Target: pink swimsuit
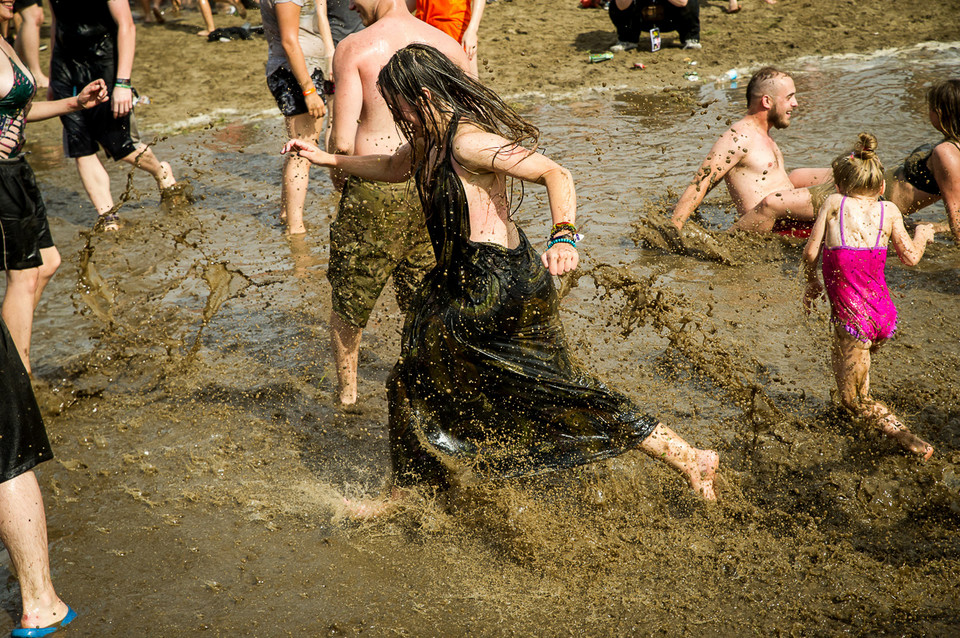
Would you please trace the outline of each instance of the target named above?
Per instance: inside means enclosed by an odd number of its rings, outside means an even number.
[[[841,245],[833,248],[824,247],[822,262],[823,281],[832,307],[832,323],[841,326],[858,341],[870,342],[891,337],[896,329],[897,312],[889,293],[885,280],[884,271],[888,248],[879,246],[883,225],[883,202],[881,201],[880,229],[873,248],[846,247],[844,233],[844,204],[847,197],[843,197],[840,204],[839,217]]]

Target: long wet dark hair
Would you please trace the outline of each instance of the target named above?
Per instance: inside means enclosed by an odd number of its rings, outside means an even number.
[[[466,121],[489,133],[500,135],[510,141],[499,150],[505,152],[522,145],[536,151],[540,134],[539,129],[526,121],[491,90],[469,76],[436,48],[420,43],[409,45],[397,52],[380,72],[378,79],[378,88],[402,134],[410,141],[413,148],[413,164],[422,193],[432,179],[433,167],[427,166],[432,151],[442,149],[446,143],[449,131],[461,121]],[[423,126],[423,131],[416,131],[411,123],[404,119],[401,107],[401,100],[410,106]],[[436,118],[431,106],[449,122],[446,127]],[[422,89],[428,89],[431,95],[429,103]]]
[[[937,113],[942,131],[947,139],[960,145],[960,79],[951,79],[939,83],[931,87],[928,92],[928,102],[930,109]]]

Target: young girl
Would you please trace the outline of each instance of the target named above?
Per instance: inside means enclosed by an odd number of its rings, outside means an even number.
[[[694,448],[655,418],[643,414],[630,400],[582,372],[571,360],[559,318],[557,296],[551,276],[571,271],[578,265],[575,191],[570,173],[547,158],[520,145],[524,139],[535,146],[539,132],[488,89],[469,77],[435,48],[414,43],[397,52],[379,74],[378,87],[407,141],[394,155],[347,156],[326,154],[304,140],[291,139],[282,150],[365,179],[400,182],[415,176],[437,262],[414,297],[406,317],[400,358],[389,380],[391,453],[396,484],[401,487],[423,482],[447,486],[466,470],[482,476],[522,476],[589,463],[638,448],[673,467],[703,499],[715,499],[714,480],[718,459],[716,452]],[[539,256],[510,216],[508,177],[546,185],[554,225],[545,254]]]
[[[896,329],[897,313],[886,285],[884,272],[888,240],[892,242],[902,262],[910,266],[917,265],[936,229],[932,224],[918,224],[912,242],[905,228],[900,210],[890,202],[878,201],[884,188],[883,167],[875,152],[877,141],[873,135],[861,132],[856,148],[852,153],[838,157],[832,164],[834,180],[839,193],[829,196],[820,210],[804,252],[804,265],[808,283],[803,303],[807,309],[823,292],[825,286],[832,309],[831,321],[834,326],[832,364],[842,404],[849,410],[897,441],[905,450],[927,460],[934,453],[933,447],[911,433],[885,405],[869,397],[869,374],[871,355]],[[824,242],[822,266],[824,285],[816,275],[816,265],[821,249]]]

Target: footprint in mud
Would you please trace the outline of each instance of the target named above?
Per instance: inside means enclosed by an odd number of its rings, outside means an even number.
[[[636,243],[666,251],[718,262],[728,265],[735,265],[739,262],[733,258],[730,250],[721,244],[713,234],[690,220],[686,223],[682,231],[678,230],[665,215],[653,212],[635,222],[633,238]]]

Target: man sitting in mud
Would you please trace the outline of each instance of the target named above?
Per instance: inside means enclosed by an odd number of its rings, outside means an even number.
[[[789,75],[771,67],[764,67],[754,74],[747,87],[748,114],[732,125],[713,146],[706,159],[676,205],[672,217],[672,223],[679,231],[713,186],[724,180],[740,215],[733,228],[753,232],[766,232],[789,228],[790,223],[812,224],[823,202],[835,190],[826,170],[800,169],[787,174],[780,149],[769,133],[771,128],[783,129],[789,126],[792,110],[798,106],[794,81]]]
[[[357,372],[361,333],[388,278],[393,276],[398,303],[403,310],[425,274],[432,268],[435,262],[416,186],[413,181],[394,184],[342,177],[333,171],[334,184],[343,189],[338,214],[330,229],[331,242],[328,275],[332,290],[331,339],[338,378],[338,397],[341,405],[351,405],[357,402]],[[367,28],[346,37],[336,49],[334,57],[334,76],[337,82],[329,147],[331,152],[345,155],[390,154],[405,143],[376,85],[378,74],[394,53],[414,42],[433,45],[464,70],[470,66],[461,45],[445,33],[413,17],[403,0],[354,0],[353,4]]]

